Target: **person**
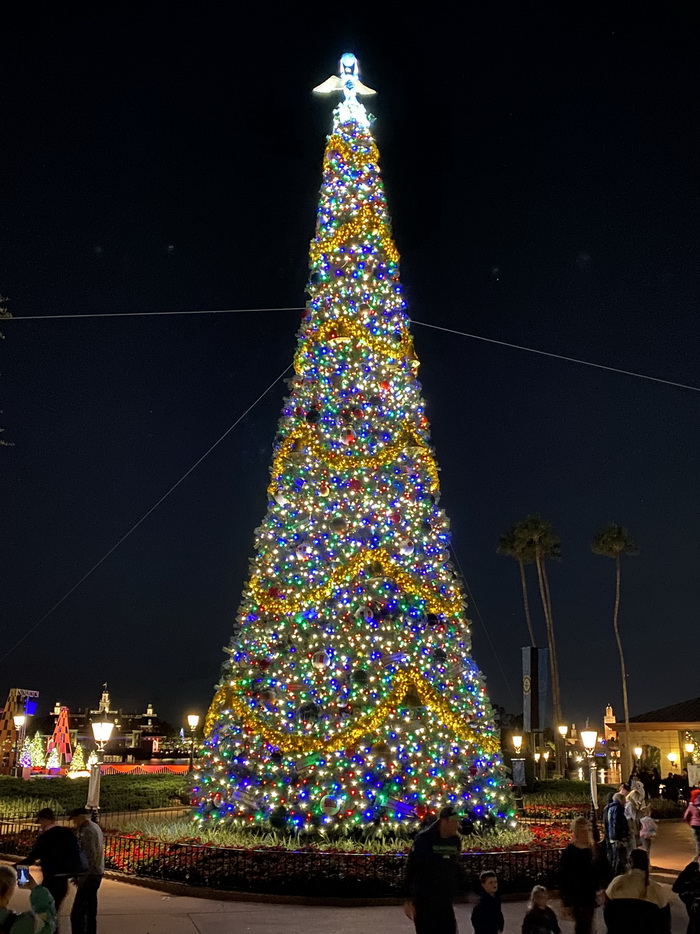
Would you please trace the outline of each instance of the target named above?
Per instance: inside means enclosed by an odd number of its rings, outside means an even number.
[[[640,833],[641,845],[650,857],[653,840],[657,833],[658,827],[657,823],[650,815],[650,808],[646,807],[644,812],[640,819]]]
[[[636,847],[639,842],[640,819],[644,804],[644,791],[643,787],[639,781],[635,779],[631,782],[632,787],[626,797],[624,808],[625,817],[628,823],[630,845]]]
[[[43,885],[52,894],[57,914],[68,892],[68,879],[84,872],[85,865],[81,857],[77,839],[71,828],[56,825],[55,815],[52,809],[47,807],[40,810],[37,815],[40,832],[34,845],[27,856],[16,865],[30,865],[36,862],[40,862],[43,879]]]
[[[404,912],[415,924],[416,934],[456,934],[457,928],[453,905],[458,885],[461,842],[458,832],[460,817],[452,806],[446,806],[441,809],[437,820],[428,827],[417,834],[407,860],[407,883],[411,898],[404,906]]]
[[[665,798],[673,802],[677,802],[679,797],[679,789],[677,779],[673,772],[669,772],[668,775],[664,781],[665,788],[664,795]]]
[[[527,911],[523,919],[521,934],[560,934],[560,929],[556,915],[548,904],[548,891],[543,885],[536,885],[532,890]]]
[[[696,856],[700,855],[700,790],[694,790],[690,796],[690,802],[687,807],[683,816],[683,820],[689,824],[693,833],[694,839]]]
[[[504,929],[505,924],[502,912],[500,898],[498,894],[498,880],[495,872],[488,870],[482,872],[479,877],[480,887],[479,899],[471,914],[471,921],[475,934],[500,934]]]
[[[671,918],[668,891],[661,885],[649,878],[649,857],[646,851],[640,848],[634,848],[630,854],[630,868],[623,874],[613,879],[606,891],[607,900],[604,910],[604,916],[609,934],[626,934],[630,931],[643,931],[653,934],[670,933]]]
[[[9,908],[9,904],[16,891],[18,878],[16,868],[2,864],[0,868],[0,931],[15,934],[54,934],[56,927],[56,909],[52,895],[44,885],[39,885],[29,873],[27,886],[30,890],[30,910],[18,914]]]
[[[98,901],[97,895],[105,870],[103,833],[98,824],[90,819],[90,811],[83,807],[72,810],[68,815],[76,829],[79,846],[87,867],[87,872],[75,880],[76,892],[71,913],[71,934],[96,934]]]
[[[618,793],[613,795],[613,801],[606,807],[605,822],[605,832],[608,848],[609,860],[613,874],[617,875],[622,873],[626,870],[627,860],[627,851],[629,840],[629,825],[625,815],[625,800],[622,794]]]
[[[700,855],[690,862],[681,872],[673,884],[672,891],[677,894],[686,907],[689,921],[686,934],[700,934]]]
[[[585,817],[579,817],[572,822],[572,841],[563,852],[560,867],[559,889],[563,905],[567,913],[573,917],[575,934],[591,934],[598,893],[602,888],[602,870],[599,862],[596,858],[590,823]]]
[[[651,771],[649,793],[650,798],[658,798],[660,793],[661,777],[659,770],[654,766]]]

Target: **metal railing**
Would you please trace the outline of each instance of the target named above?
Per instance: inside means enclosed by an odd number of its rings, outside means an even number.
[[[309,849],[291,850],[270,848],[244,849],[154,841],[107,830],[105,837],[105,859],[107,869],[137,877],[221,890],[279,895],[299,895],[311,897],[354,898],[401,897],[405,895],[406,853],[375,854],[327,852]],[[504,893],[529,891],[535,883],[556,887],[561,849],[464,853],[461,858],[461,873],[465,889],[478,886],[478,874],[487,868],[498,873],[500,890]],[[36,828],[26,823],[0,822],[0,852],[14,856],[26,856],[36,836]]]

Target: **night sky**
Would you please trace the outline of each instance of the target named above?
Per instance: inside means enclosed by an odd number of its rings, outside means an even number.
[[[15,316],[302,306],[331,101],[310,95],[348,49],[358,54],[364,82],[380,92],[371,105],[410,313],[414,319],[697,386],[700,282],[700,103],[697,30],[691,21],[655,20],[640,4],[615,18],[578,4],[555,16],[542,5],[500,4],[453,19],[453,4],[428,5],[419,19],[399,3],[370,8],[300,5],[223,13],[220,4],[179,5],[158,3],[36,16],[33,24],[4,26],[0,91],[0,289]],[[499,534],[532,511],[550,518],[562,539],[562,561],[549,567],[567,721],[601,718],[607,701],[622,715],[618,659],[612,633],[613,562],[590,554],[590,538],[608,521],[628,526],[642,554],[624,561],[621,617],[633,714],[698,695],[695,624],[700,597],[699,394],[413,326],[453,543],[479,612],[470,600],[474,654],[496,703],[521,711],[519,647],[527,641],[516,563],[495,553]],[[264,314],[8,322],[0,352],[0,421],[13,448],[0,448],[3,655],[194,463],[292,360],[298,313]],[[98,570],[0,664],[0,702],[12,685],[41,690],[43,710],[58,699],[72,707],[95,703],[105,679],[118,706],[141,709],[148,701],[178,726],[187,711],[206,711],[232,629],[256,528],[264,517],[272,443],[284,390],[281,382]]]

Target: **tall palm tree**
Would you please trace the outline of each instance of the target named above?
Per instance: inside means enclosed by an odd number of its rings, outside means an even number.
[[[525,549],[525,554],[532,554],[537,573],[540,595],[546,625],[549,654],[552,691],[552,709],[555,733],[557,727],[562,721],[560,686],[551,597],[545,559],[558,559],[560,555],[560,540],[553,530],[551,522],[538,515],[530,515],[515,525],[514,532],[519,547]]]
[[[497,553],[515,558],[519,566],[522,592],[525,616],[531,644],[534,648],[536,643],[529,605],[529,601],[525,571],[525,565],[534,562],[534,551],[528,544],[521,541],[516,533],[516,527],[514,526],[499,538]]]
[[[615,560],[616,576],[616,584],[613,617],[613,624],[620,660],[624,716],[625,720],[625,740],[626,744],[625,761],[625,775],[631,772],[632,764],[626,667],[618,623],[619,615],[621,580],[621,555],[637,555],[638,551],[627,529],[620,525],[611,522],[603,528],[594,538],[591,543],[591,548],[594,554],[606,556]]]

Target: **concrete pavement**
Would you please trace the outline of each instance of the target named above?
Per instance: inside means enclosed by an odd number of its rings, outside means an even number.
[[[241,934],[246,931],[255,934],[372,934],[380,930],[384,934],[413,934],[413,926],[404,916],[400,907],[341,907],[286,905],[230,901],[172,895],[107,879],[100,888],[98,934]],[[671,883],[678,871],[692,859],[694,852],[690,829],[683,823],[666,822],[662,824],[652,852],[652,864],[672,872],[655,876],[659,882]],[[525,909],[525,899],[503,904],[507,934],[518,934]],[[672,895],[673,934],[683,934],[687,924],[685,909]],[[465,904],[456,907],[460,930],[465,934],[472,934],[469,918],[471,906]],[[70,894],[62,912],[61,934],[69,934]],[[21,890],[13,901],[13,909],[20,910],[27,905],[28,893]],[[562,934],[573,934],[573,926],[567,921],[561,921]],[[605,929],[601,915],[598,911],[597,931],[602,934]],[[553,901],[552,905],[559,914],[559,904]]]

